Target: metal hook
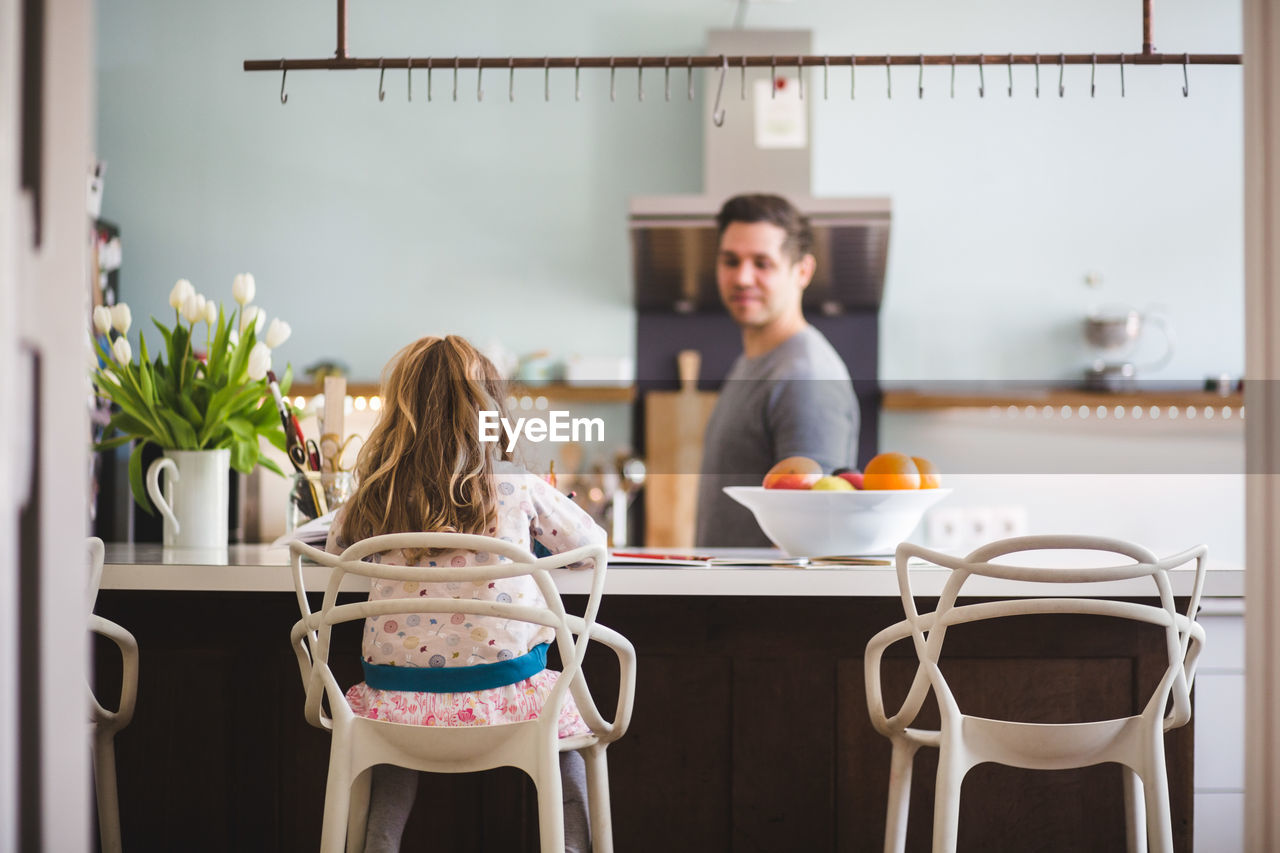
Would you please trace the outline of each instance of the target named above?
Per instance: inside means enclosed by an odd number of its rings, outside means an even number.
[[[1008,67],[1008,95],[1011,99],[1013,96],[1013,72],[1012,67],[1014,59],[1014,53],[1009,55]]]
[[[412,70],[412,64],[413,60],[411,56],[407,58],[407,99],[410,103],[412,100],[412,78],[411,74]]]
[[[776,99],[777,86],[776,67],[776,55],[773,55],[771,61],[771,99]]]
[[[1189,96],[1189,87],[1188,70],[1189,54],[1185,53],[1182,65],[1184,76],[1184,85],[1182,90],[1184,98]]]
[[[919,59],[918,82],[918,98],[922,100],[924,89],[923,85],[924,65],[924,55],[920,54]]]
[[[804,80],[803,57],[797,55],[797,62],[798,95],[800,100],[804,101]]]
[[[1119,66],[1120,74],[1121,98],[1125,97],[1125,81],[1124,72],[1125,54],[1121,53],[1120,58]]]
[[[476,61],[477,73],[477,101],[479,102],[483,100],[484,92],[482,85],[483,66],[480,58],[478,57]]]
[[[851,100],[856,99],[856,55],[850,55],[851,79]]]
[[[580,57],[575,56],[574,60],[575,78],[575,101],[580,101],[581,96],[580,83]]]
[[[384,65],[384,61],[381,57],[379,60],[379,71],[380,69],[378,98],[380,102],[385,100],[385,91],[383,85],[385,70]]]
[[[985,74],[984,67],[985,55],[980,54],[978,58],[978,67],[980,80],[979,91],[980,98],[985,98]]]
[[[824,85],[823,92],[824,101],[828,99],[829,89],[829,75],[830,61],[829,56],[824,56],[824,62],[823,71],[824,69],[823,80]]]
[[[459,58],[455,55],[453,70],[453,78],[452,99],[455,103],[458,98],[458,86]]]
[[[691,55],[687,59],[687,100],[692,101],[694,97],[693,59]]]
[[[886,75],[888,99],[892,98],[891,56],[886,55],[885,59]]]
[[[1091,98],[1095,97],[1096,89],[1096,63],[1097,65],[1096,53],[1091,54],[1091,81],[1090,92]]]
[[[1036,82],[1035,89],[1035,94],[1036,98],[1040,98],[1040,56],[1037,52],[1035,55],[1035,78]]]
[[[741,61],[740,80],[740,100],[746,101],[746,88],[745,84],[747,64],[747,58],[745,54],[740,57]]]
[[[432,58],[428,56],[427,73],[427,97],[429,104],[432,100]]]
[[[1060,73],[1059,76],[1059,94],[1060,98],[1064,96],[1065,90],[1064,81],[1065,55],[1060,53],[1059,58]]]
[[[615,60],[613,56],[609,57],[610,81],[610,98],[611,102],[616,101],[616,75]]]
[[[670,102],[670,58],[668,55],[664,60],[664,97],[665,101]]]
[[[282,105],[287,103],[288,99],[288,95],[285,92],[285,84],[287,73],[287,69],[285,66],[285,61],[282,57],[280,64],[282,72],[282,76],[280,94],[280,102]]]
[[[643,83],[643,69],[644,67],[641,58],[637,57],[637,72],[638,78],[637,82],[638,88],[638,101],[643,102],[645,99],[645,95]]]
[[[956,55],[952,53],[951,60],[950,93],[950,96],[953,100],[955,96],[956,62]]]
[[[544,101],[549,103],[550,97],[550,75],[549,56],[544,56]]]
[[[513,57],[509,57],[509,102],[514,102],[514,72],[515,70]]]
[[[727,57],[721,55],[722,64],[720,77],[713,109],[712,119],[715,126],[720,127],[724,124],[726,112],[720,105],[725,79],[727,75],[728,65]]]

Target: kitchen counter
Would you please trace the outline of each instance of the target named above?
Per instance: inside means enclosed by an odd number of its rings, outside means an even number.
[[[628,734],[609,749],[613,825],[618,851],[868,850],[882,839],[890,759],[888,742],[871,728],[864,694],[863,651],[872,634],[903,617],[891,565],[818,568],[735,565],[714,568],[625,565],[610,564],[599,620],[632,640],[638,654],[635,714]],[[297,664],[287,638],[298,614],[286,549],[234,545],[224,552],[165,552],[158,546],[110,545],[96,612],[134,632],[140,646],[140,678],[136,718],[116,739],[123,835],[136,849],[164,849],[180,836],[189,850],[267,849],[298,852],[317,849],[329,736],[305,724]],[[1130,714],[1163,673],[1167,654],[1158,630],[1096,617],[1052,615],[950,629],[945,667],[963,668],[957,699],[974,713],[1040,722]],[[966,778],[959,849],[1019,851],[1033,834],[1047,850],[1124,849],[1124,821],[1119,769],[1111,765],[1045,774],[983,764]],[[536,851],[536,807],[531,781],[510,767],[476,774],[423,777],[406,838],[432,838],[440,848]],[[1166,735],[1176,851],[1192,849],[1195,723]],[[936,751],[922,750],[914,773],[909,851],[927,849]],[[910,642],[888,648],[882,666],[887,701],[900,701],[917,668]],[[360,680],[360,623],[334,628],[335,674],[343,685]],[[583,665],[591,690],[602,707],[611,707],[618,671],[611,655],[592,650]],[[1214,564],[1206,585],[1209,606],[1238,604],[1244,580],[1241,568]],[[118,656],[100,644],[95,673],[98,692],[108,696],[119,684]],[[569,611],[582,612],[587,573],[555,571]],[[914,572],[922,607],[930,608],[947,572],[924,567]],[[1153,600],[1149,584],[1116,584],[1109,594]],[[304,566],[307,589],[322,590],[328,570]],[[1191,572],[1179,571],[1173,581],[1183,607]],[[363,597],[360,579],[349,579],[344,600]],[[503,802],[508,819],[492,821],[492,802]],[[1007,585],[991,582],[975,594],[1008,592]],[[741,559],[777,555],[758,550],[733,552]],[[927,710],[920,725],[936,725],[936,711]]]
[[[606,579],[606,595],[898,597],[897,576],[892,565],[800,567],[748,565],[682,566],[628,565],[623,559],[612,560]],[[288,550],[264,545],[234,545],[225,551],[166,550],[154,544],[107,544],[102,589],[174,591],[285,592],[293,590]],[[1214,562],[1211,555],[1204,591],[1205,597],[1242,597],[1245,579],[1241,567]],[[1107,584],[1081,584],[1054,593],[1072,595],[1143,596],[1155,594],[1152,582],[1141,579]],[[937,596],[950,572],[930,565],[912,570],[914,589],[919,596]],[[972,578],[964,589],[970,595],[1026,594],[1028,589],[995,579]],[[783,556],[774,549],[699,549],[700,554],[728,559],[757,560]],[[583,573],[561,570],[552,573],[562,594],[587,594],[590,577]],[[324,590],[329,571],[318,565],[304,564],[304,581],[309,590]],[[1189,568],[1172,572],[1174,595],[1190,595],[1193,572]],[[343,592],[368,592],[368,581],[351,575],[344,580]],[[641,554],[647,549],[627,549]]]

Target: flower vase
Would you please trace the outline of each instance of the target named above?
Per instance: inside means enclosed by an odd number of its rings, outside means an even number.
[[[183,451],[166,449],[163,457],[152,462],[147,471],[146,484],[148,495],[163,517],[163,544],[165,548],[227,549],[228,534],[230,449]],[[161,474],[166,472],[162,495],[160,482]]]

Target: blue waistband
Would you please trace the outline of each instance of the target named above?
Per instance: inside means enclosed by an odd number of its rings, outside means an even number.
[[[363,662],[365,682],[371,688],[385,690],[437,693],[471,692],[505,686],[527,679],[546,668],[547,642],[536,646],[526,654],[500,662],[457,667],[421,667],[382,665]]]

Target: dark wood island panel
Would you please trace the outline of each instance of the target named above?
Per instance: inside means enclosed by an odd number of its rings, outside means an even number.
[[[865,705],[862,652],[871,634],[902,617],[900,601],[884,597],[615,596],[604,600],[600,620],[631,638],[639,653],[636,711],[629,733],[609,750],[615,840],[617,851],[864,851],[881,849],[890,745],[871,728]],[[141,676],[135,721],[117,737],[122,828],[127,850],[313,851],[318,846],[329,736],[306,725],[302,713],[302,690],[287,634],[297,615],[292,593],[102,591],[97,612],[133,631],[140,645]],[[1157,630],[1088,617],[1054,616],[950,629],[944,668],[965,710],[1039,723],[1091,719],[1137,712],[1163,670],[1163,644]],[[964,783],[959,849],[976,851],[1027,850],[1061,851],[1124,849],[1124,820],[1119,767],[1106,765],[1075,771],[1033,772],[983,764]],[[532,785],[520,772],[507,768],[472,775],[424,777],[403,849],[536,851],[536,810]],[[1190,726],[1167,735],[1175,847],[1191,848],[1193,734]],[[908,849],[929,850],[935,753],[923,749],[916,762]],[[885,657],[886,702],[900,702],[915,669],[910,643],[898,643]],[[602,710],[612,708],[617,668],[610,652],[601,648],[588,655],[587,673]],[[358,625],[335,638],[354,651],[338,675],[358,678]],[[98,662],[99,687],[107,696],[119,681],[114,658],[105,650]],[[582,596],[565,596],[568,607],[582,607]]]

